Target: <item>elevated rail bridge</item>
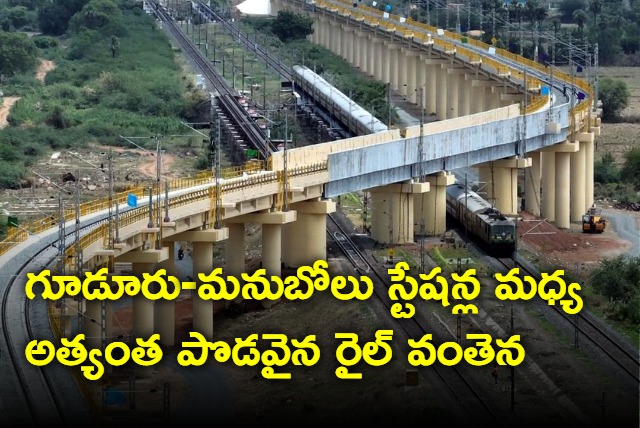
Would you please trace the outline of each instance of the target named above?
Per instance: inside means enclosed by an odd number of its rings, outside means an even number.
[[[593,203],[593,169],[594,137],[600,133],[600,112],[591,87],[580,75],[568,74],[471,39],[362,5],[334,0],[273,0],[273,12],[287,8],[314,18],[313,41],[334,51],[368,75],[386,82],[441,119],[436,122],[269,154],[268,162],[248,164],[245,168],[225,171],[217,178],[208,173],[169,182],[164,192],[148,196],[141,187],[81,205],[78,213],[69,208],[61,213],[61,219],[45,218],[12,229],[0,246],[0,275],[15,276],[16,262],[31,259],[38,250],[57,242],[60,236],[76,231],[56,259],[58,268],[77,275],[119,262],[131,263],[134,275],[160,268],[175,273],[174,241],[193,242],[193,272],[211,272],[214,242],[226,240],[226,274],[238,275],[245,270],[244,227],[248,222],[262,225],[262,262],[269,275],[280,275],[282,264],[295,267],[326,258],[326,214],[336,210],[332,198],[348,192],[367,189],[371,193],[372,237],[381,243],[396,244],[414,241],[414,223],[423,220],[430,235],[444,232],[445,186],[454,180],[449,170],[478,165],[481,181],[488,182],[487,195],[505,215],[517,213],[517,172],[524,169],[526,209],[555,222],[560,227],[568,227]],[[158,331],[165,346],[175,344],[175,302],[133,299],[134,336],[147,337]],[[77,306],[89,318],[103,321],[84,325],[89,344],[99,347],[104,331],[104,308],[100,301],[86,301]],[[194,329],[210,339],[213,335],[213,303],[194,299]],[[138,196],[139,206],[133,209],[126,204],[129,193]],[[51,306],[51,318],[57,326],[63,312]],[[117,205],[118,219],[114,222],[113,205]],[[161,209],[164,215],[153,217]]]

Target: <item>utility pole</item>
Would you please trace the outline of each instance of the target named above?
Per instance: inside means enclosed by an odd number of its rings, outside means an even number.
[[[161,180],[162,158],[161,141],[162,135],[156,134],[155,138],[156,140],[156,192],[157,190],[156,199],[156,224],[159,229],[159,233],[157,235],[155,247],[158,250],[162,249],[162,232],[161,209],[160,199],[161,189]]]
[[[283,211],[288,211],[288,195],[289,191],[288,168],[287,164],[288,160],[287,142],[288,138],[288,110],[285,110],[285,132],[284,147],[283,170],[284,175],[283,180]]]
[[[75,261],[76,270],[75,274],[79,279],[83,272],[82,266],[83,264],[83,257],[82,248],[80,244],[80,215],[81,217],[79,194],[79,186],[80,174],[77,170],[76,184],[75,207],[75,218],[74,239]]]
[[[391,82],[387,83],[387,110],[388,108],[387,115],[387,125],[390,129],[391,125],[391,101],[390,103]]]
[[[65,250],[65,224],[64,205],[64,201],[61,192],[59,195],[58,217],[59,221],[58,240],[57,248],[58,252],[58,271],[59,275],[65,275],[65,262],[64,258]]]
[[[511,397],[511,412],[515,412],[515,367],[511,365],[511,389],[510,393]],[[514,334],[515,329],[514,324],[514,314],[513,305],[511,308],[511,324],[510,333],[512,337]]]
[[[423,167],[424,153],[424,117],[423,94],[423,87],[421,86],[418,90],[418,94],[421,114],[420,121],[420,133],[418,145],[418,182],[422,183],[424,179],[424,171]],[[425,273],[425,263],[426,259],[425,242],[425,230],[424,207],[424,199],[422,194],[420,194],[421,202],[420,234],[420,273]]]

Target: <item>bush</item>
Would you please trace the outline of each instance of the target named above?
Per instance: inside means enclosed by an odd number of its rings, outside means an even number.
[[[600,160],[596,161],[594,165],[594,181],[602,184],[619,182],[620,178],[620,172],[618,168],[615,164],[614,156],[610,153],[605,153]]]
[[[303,39],[308,35],[313,33],[313,19],[284,10],[286,11],[279,11],[277,16],[272,25],[272,31],[281,41],[285,42],[297,39]]]
[[[40,35],[33,38],[33,41],[36,46],[41,49],[45,49],[55,47],[59,46],[58,45],[58,43],[56,39],[52,37],[48,36],[44,36]]]
[[[630,183],[634,186],[636,190],[640,190],[640,148],[636,147],[628,152],[625,157],[625,162],[621,172],[622,179]]]
[[[630,257],[626,255],[621,255],[611,259],[604,259],[591,275],[591,282],[595,290],[600,294],[609,300],[609,311],[616,318],[620,320],[627,320],[636,323],[640,322],[640,310],[638,304],[640,300],[640,267],[640,257]]]
[[[630,95],[629,89],[624,81],[610,78],[603,78],[600,83],[599,90],[599,96],[603,106],[603,120],[616,120],[623,109],[627,107]]]

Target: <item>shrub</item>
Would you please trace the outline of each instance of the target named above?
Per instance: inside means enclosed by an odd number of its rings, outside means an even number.
[[[622,110],[627,107],[630,94],[629,90],[625,82],[620,80],[609,78],[603,78],[600,83],[599,90],[599,96],[602,102],[603,108],[603,120],[614,120],[618,118]]]

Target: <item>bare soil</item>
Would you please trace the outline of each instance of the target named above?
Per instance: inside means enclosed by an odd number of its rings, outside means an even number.
[[[0,129],[5,128],[8,124],[7,118],[11,108],[21,97],[10,96],[12,97],[3,97],[3,102],[1,107],[0,105]]]

